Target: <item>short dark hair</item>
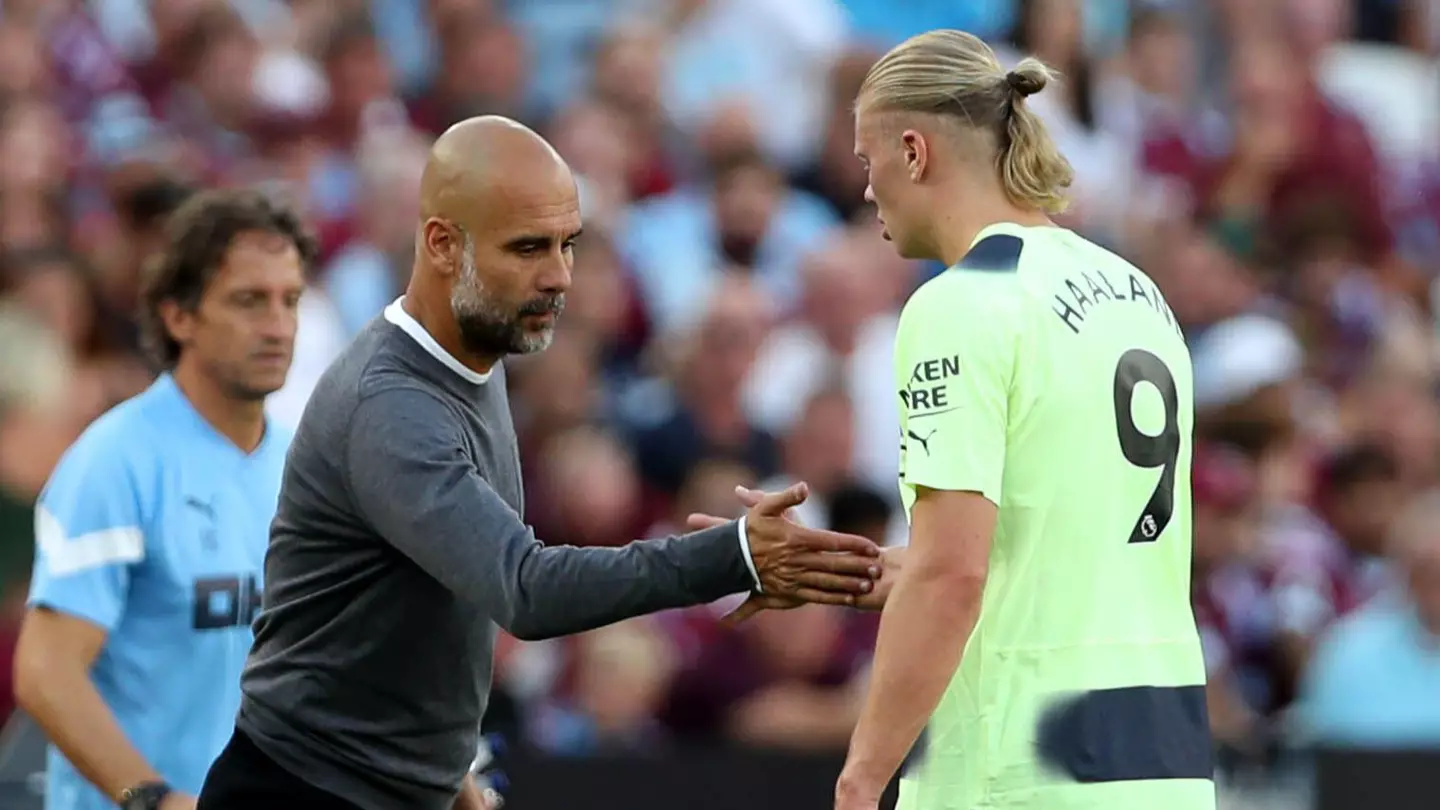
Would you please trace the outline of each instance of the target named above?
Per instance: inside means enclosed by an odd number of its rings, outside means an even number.
[[[1392,453],[1380,446],[1369,442],[1362,442],[1338,450],[1322,463],[1319,473],[1319,493],[1321,497],[1339,497],[1349,493],[1359,486],[1374,483],[1392,483],[1398,481],[1401,473],[1399,464]]]
[[[862,535],[869,530],[887,525],[893,517],[892,505],[881,495],[868,486],[852,483],[842,486],[829,497],[828,520],[829,528],[833,531]]]
[[[143,346],[162,369],[172,369],[179,359],[181,348],[169,333],[160,314],[162,302],[173,301],[186,311],[194,311],[237,237],[249,233],[266,233],[281,236],[294,245],[308,274],[318,255],[318,244],[293,209],[254,190],[229,189],[199,193],[182,205],[166,224],[166,248],[146,266],[142,281],[140,319]]]
[[[724,150],[713,156],[709,167],[713,183],[718,186],[728,183],[736,176],[748,170],[760,171],[769,174],[777,174],[776,170],[766,159],[763,153],[756,147],[749,145],[743,145]]]
[[[137,231],[147,230],[162,224],[191,197],[198,191],[190,185],[173,177],[161,176],[136,185],[123,194],[117,204],[118,213],[129,229]]]

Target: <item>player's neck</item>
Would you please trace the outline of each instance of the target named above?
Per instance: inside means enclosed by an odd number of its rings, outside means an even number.
[[[250,453],[257,449],[264,438],[265,428],[264,399],[242,399],[226,394],[217,383],[205,376],[195,364],[181,360],[172,373],[176,384],[198,414],[219,433],[224,436],[245,453]]]
[[[435,341],[439,346],[465,366],[480,374],[487,374],[501,358],[481,355],[468,351],[463,344],[458,326],[448,310],[439,310],[427,304],[425,297],[412,282],[402,300],[401,306]]]
[[[936,231],[936,245],[937,258],[947,266],[953,266],[964,258],[980,233],[992,225],[1007,223],[1028,227],[1040,227],[1054,225],[1044,212],[1016,207],[1006,199],[1000,200],[981,198],[972,200],[957,199],[939,207],[941,212]]]

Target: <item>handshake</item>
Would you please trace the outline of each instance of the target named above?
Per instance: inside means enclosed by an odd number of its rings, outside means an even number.
[[[883,549],[867,538],[805,527],[796,522],[792,509],[805,501],[809,488],[802,481],[780,492],[768,493],[737,486],[736,495],[748,509],[744,523],[751,557],[762,588],[725,619],[730,623],[738,623],[765,609],[790,609],[806,603],[841,605],[880,611],[898,575],[903,556],[900,549]],[[728,523],[727,518],[699,513],[688,516],[687,525],[694,531]]]

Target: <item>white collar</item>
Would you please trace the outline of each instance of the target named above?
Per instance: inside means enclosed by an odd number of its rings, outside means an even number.
[[[466,366],[444,349],[422,325],[403,308],[404,295],[388,305],[384,311],[385,319],[398,327],[413,339],[427,352],[463,379],[473,384],[483,384],[490,378],[490,372],[480,373]]]

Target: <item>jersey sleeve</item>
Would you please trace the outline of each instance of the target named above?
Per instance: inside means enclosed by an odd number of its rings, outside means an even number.
[[[1013,274],[952,270],[918,290],[901,317],[896,344],[896,371],[902,417],[902,480],[906,485],[941,490],[977,492],[998,505],[1001,495],[1011,390],[1020,331],[1017,280]]]
[[[86,434],[65,454],[41,495],[35,513],[36,552],[29,601],[91,622],[111,631],[122,615],[133,567],[145,559],[146,544],[141,515],[141,498],[132,462],[121,444],[101,434]]]

